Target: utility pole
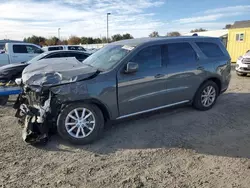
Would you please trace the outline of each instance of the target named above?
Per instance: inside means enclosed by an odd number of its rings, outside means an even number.
[[[107,13],[107,43],[109,43],[109,19],[108,18],[110,17],[108,16],[112,14],[111,13]]]
[[[58,28],[58,38],[60,41],[60,32],[61,28]]]

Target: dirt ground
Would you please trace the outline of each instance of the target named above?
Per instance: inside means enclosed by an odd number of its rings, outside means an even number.
[[[188,107],[162,111],[145,115],[121,122],[116,122],[106,128],[103,138],[91,145],[85,146],[73,146],[65,142],[56,135],[52,137],[47,146],[38,148],[28,145],[21,140],[21,131],[14,116],[14,111],[10,106],[0,108],[0,187],[18,188],[23,187],[56,187],[117,188],[121,187],[128,188],[152,187],[157,188],[165,187],[170,188],[200,188],[211,187],[236,188],[250,187],[250,90],[250,77],[237,77],[233,71],[229,90],[219,98],[216,105],[212,110],[205,112],[200,112]]]

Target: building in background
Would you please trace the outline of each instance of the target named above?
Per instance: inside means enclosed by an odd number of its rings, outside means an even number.
[[[244,54],[249,50],[250,50],[250,20],[246,21],[237,21],[233,24],[229,30],[228,39],[228,44],[227,49],[232,59],[232,62],[236,62],[239,56],[243,55]]]
[[[222,41],[227,48],[228,34],[229,33],[228,29],[224,29],[222,30],[216,30],[206,31],[200,32],[190,33],[186,33],[182,35],[185,36],[193,36],[195,34],[198,36],[215,37],[221,38]]]

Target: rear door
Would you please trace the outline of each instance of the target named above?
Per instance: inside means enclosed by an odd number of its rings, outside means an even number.
[[[164,54],[163,56],[165,61],[167,65],[167,80],[166,84],[167,90],[167,99],[169,104],[179,103],[188,101],[192,99],[197,89],[202,82],[201,75],[204,71],[199,69],[198,55],[190,43],[186,42],[182,42],[180,43],[170,43],[164,46],[164,51],[163,49]]]
[[[19,63],[28,61],[42,52],[41,49],[34,45],[24,44],[13,44],[12,48],[12,53],[10,53],[11,64],[12,63]]]
[[[133,62],[139,65],[138,71],[134,73],[128,74],[124,74],[123,69],[117,73],[118,89],[118,100],[120,116],[124,116],[133,114],[159,107],[167,104],[166,91],[166,80],[167,76],[166,71],[166,67],[162,59],[162,45],[155,45],[153,46],[147,47],[138,52],[129,62]]]

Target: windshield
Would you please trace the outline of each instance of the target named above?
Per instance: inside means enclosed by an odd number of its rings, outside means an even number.
[[[37,56],[36,56],[26,63],[29,63],[27,64],[33,63],[39,60],[45,56],[47,55],[47,53],[43,53],[41,54]]]
[[[115,65],[129,53],[133,48],[134,47],[129,47],[121,45],[107,45],[87,58],[87,59],[82,62],[101,70],[107,70],[111,68]]]

